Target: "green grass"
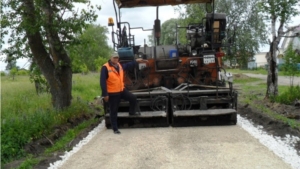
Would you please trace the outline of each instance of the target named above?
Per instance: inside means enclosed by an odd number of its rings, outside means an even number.
[[[44,93],[38,96],[35,91],[34,84],[29,81],[29,76],[16,76],[14,81],[10,76],[1,77],[1,153],[1,164],[27,156],[22,147],[33,140],[41,138],[50,133],[55,125],[56,126],[67,123],[68,119],[73,118],[80,117],[80,115],[92,113],[88,106],[88,102],[93,100],[95,96],[97,96],[101,94],[99,82],[99,73],[85,75],[77,74],[73,75],[73,82],[72,95],[73,97],[72,104],[69,108],[62,111],[57,111],[52,108],[51,99],[51,95],[48,93]]]
[[[258,69],[249,70],[235,69],[226,69],[227,72],[234,73],[246,73],[261,74],[265,74],[266,76],[267,72],[266,70],[262,68],[258,68]]]
[[[292,105],[293,103],[296,99],[300,99],[300,87],[299,85],[297,86],[291,86],[283,91],[278,94],[280,95],[271,97],[271,99],[272,101],[284,104]]]
[[[71,141],[75,139],[75,138],[79,133],[93,124],[96,124],[98,120],[96,119],[91,119],[89,120],[84,122],[72,129],[68,130],[64,136],[57,141],[55,143],[52,147],[49,148],[44,152],[45,156],[49,156],[51,152],[52,153],[58,151],[68,151],[72,148],[67,146]],[[30,153],[26,159],[18,168],[19,169],[25,169],[32,168],[42,160],[44,158],[37,157],[33,157]]]
[[[254,79],[251,80],[247,79],[240,79],[236,81],[238,82],[237,83],[240,87],[241,88],[238,100],[239,100],[239,103],[244,104],[248,104],[257,109],[261,111],[267,115],[275,119],[283,122],[293,128],[298,128],[296,129],[300,130],[300,122],[296,120],[287,118],[285,116],[272,111],[272,110],[265,106],[261,104],[257,104],[257,101],[261,101],[263,104],[265,98],[266,88],[267,90],[266,83],[258,83],[255,85],[249,83],[252,82],[260,82]],[[285,95],[285,93],[286,93],[291,90],[289,86],[278,86],[279,96]],[[296,93],[295,91],[293,92],[299,95],[300,95],[300,92]],[[290,94],[286,95],[290,96]]]
[[[99,120],[95,119],[90,119],[92,120],[86,121],[84,122],[79,125],[73,129],[68,130],[64,137],[60,138],[52,147],[47,149],[45,152],[47,154],[60,150],[64,150],[66,151],[70,150],[70,147],[66,147],[66,145],[72,141],[81,131],[88,127],[92,124],[96,123]]]
[[[227,72],[238,74],[236,73],[245,73],[260,74],[266,75],[268,74],[267,70],[266,70],[262,68],[257,68],[259,69],[249,70],[233,69],[226,69]],[[286,76],[283,71],[278,71],[278,75],[281,76]],[[294,76],[299,77],[300,77],[300,70],[299,73]]]
[[[32,169],[34,165],[38,164],[40,160],[38,158],[34,158],[32,155],[28,155],[26,159],[18,168],[19,169]]]
[[[233,83],[241,84],[245,84],[253,82],[263,81],[262,80],[258,78],[249,77],[245,79],[235,79],[234,77]]]
[[[91,73],[87,75],[78,74],[74,74],[73,77],[72,94],[73,98],[79,97],[83,99],[84,100],[89,100],[89,101],[93,100],[95,96],[99,96],[101,95],[100,84],[100,73]]]

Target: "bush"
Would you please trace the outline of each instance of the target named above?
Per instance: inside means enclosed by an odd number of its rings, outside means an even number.
[[[6,76],[6,73],[3,71],[1,71],[1,76]]]
[[[29,73],[29,71],[27,70],[21,69],[23,70],[18,70],[17,75],[28,75]]]
[[[298,63],[300,63],[300,55],[293,50],[292,45],[289,45],[287,49],[284,53],[284,58],[285,62],[284,64],[280,66],[281,70],[283,71],[285,75],[292,77],[293,77],[299,73]]]
[[[87,64],[82,64],[80,67],[80,72],[83,74],[88,74],[89,71],[87,66],[85,65]]]
[[[100,71],[103,65],[107,62],[108,62],[108,59],[106,58],[100,57],[96,59],[95,62],[95,67],[99,68],[98,69],[98,71]]]
[[[271,101],[276,102],[283,104],[291,105],[296,99],[300,99],[300,87],[299,85],[297,86],[292,86],[288,88],[288,90],[279,95],[274,97],[275,96],[271,97]]]
[[[1,162],[5,163],[10,161],[14,159],[17,159],[26,155],[23,148],[25,145],[33,140],[41,138],[50,133],[54,126],[67,123],[68,119],[79,117],[80,114],[90,113],[87,104],[79,101],[75,101],[71,106],[62,112],[58,112],[54,110],[44,109],[41,108],[31,113],[23,113],[18,116],[10,117],[2,119],[1,127],[2,131],[1,136]]]
[[[11,69],[9,73],[10,75],[11,77],[12,75],[13,80],[14,80],[16,73],[17,75],[18,69],[15,67]]]

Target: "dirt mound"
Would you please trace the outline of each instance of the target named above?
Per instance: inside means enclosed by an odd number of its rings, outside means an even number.
[[[233,78],[236,79],[247,79],[250,77],[244,74],[239,73],[237,74],[233,74]]]
[[[273,103],[267,102],[265,103],[264,103],[266,107],[270,108],[270,109],[279,114],[283,115],[288,118],[293,119],[300,120],[300,108],[293,105],[286,105],[277,103]]]

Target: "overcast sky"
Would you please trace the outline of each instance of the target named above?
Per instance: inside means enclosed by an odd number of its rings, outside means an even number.
[[[156,7],[144,7],[142,8],[133,8],[121,9],[121,21],[124,22],[128,22],[130,23],[130,27],[142,27],[145,29],[152,29],[154,24],[154,20],[156,19]],[[101,5],[102,9],[98,13],[98,18],[97,23],[101,24],[103,26],[107,26],[108,20],[109,17],[113,17],[114,20],[116,24],[115,15],[115,14],[113,5],[112,0],[91,0],[93,3]],[[174,12],[174,7],[170,6],[162,6],[164,7],[159,7],[159,19],[161,20],[161,24],[167,20],[171,18],[177,18],[178,16],[179,15]],[[140,29],[133,29],[135,30],[131,30],[131,34],[135,35],[136,45],[143,45],[144,43],[144,39],[148,40],[147,36],[151,34],[151,32],[149,31],[143,31]],[[111,33],[111,27],[108,27],[108,28],[110,32]],[[111,34],[110,35],[109,33],[109,38],[111,38]],[[116,26],[114,26],[114,27],[116,31]],[[109,40],[109,43],[111,43],[111,40]]]
[[[139,8],[121,9],[121,20],[124,22],[129,22],[131,27],[142,27],[145,29],[150,29],[153,27],[154,21],[156,18],[156,7],[142,7],[144,8]],[[98,18],[95,24],[99,24],[102,26],[107,26],[109,31],[108,38],[108,43],[112,46],[111,39],[111,27],[108,27],[108,18],[112,16],[116,24],[114,8],[111,0],[91,0],[91,4],[100,5],[102,9],[97,12]],[[167,20],[171,18],[177,18],[179,14],[174,12],[174,6],[164,6],[159,8],[159,17],[161,24]],[[144,39],[148,40],[148,35],[150,35],[150,31],[144,31],[140,30],[131,30],[131,34],[135,35],[135,45],[144,45]],[[17,61],[17,65],[22,68],[25,67],[25,68],[29,66],[27,59],[20,59]],[[291,26],[300,24],[300,16],[292,18],[292,23],[288,24]],[[5,70],[6,63],[0,62],[0,70]],[[266,46],[261,48],[261,51],[267,51],[269,46]],[[81,8],[81,5],[76,7]],[[116,26],[113,27],[116,29]]]

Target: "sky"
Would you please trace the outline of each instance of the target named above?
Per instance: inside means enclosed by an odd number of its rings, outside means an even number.
[[[142,27],[145,29],[152,29],[154,22],[156,18],[156,7],[142,7],[144,8],[139,8],[121,9],[121,21],[125,22],[129,22],[131,27]],[[108,42],[110,46],[112,46],[111,37],[111,31],[112,27],[108,27],[108,18],[111,17],[113,18],[115,23],[116,23],[115,17],[115,13],[113,5],[112,0],[91,0],[91,4],[96,5],[96,4],[101,6],[101,10],[97,12],[98,18],[95,24],[99,24],[102,26],[107,26],[109,31],[108,38]],[[174,6],[164,6],[159,8],[159,17],[161,24],[167,20],[173,18],[177,18],[179,14],[174,12]],[[145,39],[148,40],[148,36],[152,32],[148,31],[143,31],[140,29],[131,30],[131,34],[135,35],[135,45],[143,45]],[[17,59],[17,65],[21,68],[26,68],[30,65],[27,59]],[[300,23],[300,16],[292,17],[292,21],[288,26],[299,25]],[[0,61],[0,71],[5,70],[6,63]],[[265,47],[261,47],[260,51],[263,52],[268,50],[268,46],[263,46]],[[82,6],[77,5],[76,8],[82,8]],[[4,56],[0,56],[1,60]],[[115,31],[117,26],[114,26]]]

